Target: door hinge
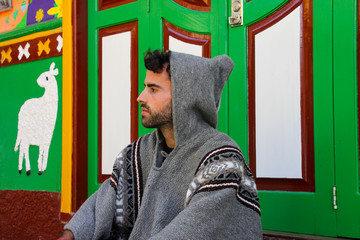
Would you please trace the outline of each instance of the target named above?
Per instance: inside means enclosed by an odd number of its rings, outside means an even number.
[[[333,209],[336,210],[338,209],[337,202],[337,200],[336,189],[337,191],[336,186],[334,186],[333,189]]]
[[[239,26],[243,25],[243,0],[232,0],[231,3],[231,15],[229,18],[229,24],[233,27]]]

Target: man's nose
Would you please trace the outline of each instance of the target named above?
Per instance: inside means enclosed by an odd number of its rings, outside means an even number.
[[[144,91],[142,91],[138,97],[137,100],[137,102],[142,103],[146,102],[145,101],[144,95]]]

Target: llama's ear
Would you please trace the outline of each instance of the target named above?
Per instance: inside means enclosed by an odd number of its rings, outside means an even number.
[[[50,66],[50,71],[54,70],[55,66],[55,63],[53,61]]]
[[[59,75],[58,74],[58,69],[56,69],[52,71],[52,74],[55,76]]]

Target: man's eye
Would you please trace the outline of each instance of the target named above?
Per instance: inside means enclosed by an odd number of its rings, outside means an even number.
[[[154,88],[151,88],[150,91],[152,92],[156,92],[158,90]]]

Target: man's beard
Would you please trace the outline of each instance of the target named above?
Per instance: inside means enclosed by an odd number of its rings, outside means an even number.
[[[140,106],[147,109],[149,113],[147,118],[143,117],[141,122],[144,127],[149,128],[159,128],[163,127],[167,125],[171,125],[171,127],[173,123],[172,112],[172,104],[171,102],[162,109],[164,110],[154,113],[145,103]]]

